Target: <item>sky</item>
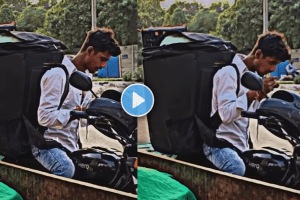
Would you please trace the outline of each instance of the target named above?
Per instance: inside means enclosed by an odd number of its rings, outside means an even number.
[[[205,6],[210,6],[211,4],[211,3],[223,1],[228,1],[230,4],[231,5],[233,4],[235,0],[179,0],[181,1],[192,2],[196,1],[194,2],[198,2],[200,3],[204,6],[207,7]],[[166,0],[162,2],[161,3],[162,8],[168,9],[176,0]]]

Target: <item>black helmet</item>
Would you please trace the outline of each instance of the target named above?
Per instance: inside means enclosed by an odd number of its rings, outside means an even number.
[[[74,178],[80,180],[92,183],[117,189],[126,191],[127,187],[132,184],[132,179],[131,174],[127,169],[125,158],[123,157],[121,152],[114,151],[99,147],[95,147],[91,148],[87,148],[81,149],[72,153],[71,157],[73,160],[76,169]]]

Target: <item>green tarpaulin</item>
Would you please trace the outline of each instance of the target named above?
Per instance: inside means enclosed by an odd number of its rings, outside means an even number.
[[[143,167],[138,167],[138,200],[196,200],[196,198],[192,192],[185,186],[179,182],[173,179],[171,175],[166,173],[160,172],[156,170]]]
[[[23,200],[23,198],[13,189],[1,182],[0,183],[0,200]]]

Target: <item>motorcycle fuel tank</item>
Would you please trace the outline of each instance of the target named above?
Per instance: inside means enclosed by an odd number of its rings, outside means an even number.
[[[272,95],[272,98],[267,99],[261,103],[260,107],[258,108],[256,112],[261,116],[267,116],[265,117],[274,116],[283,120],[289,124],[291,130],[295,131],[300,130],[300,97],[296,94],[281,90],[276,92]]]
[[[133,132],[136,127],[136,122],[137,124],[136,118],[134,118],[128,115],[123,109],[120,102],[115,101],[107,98],[97,98],[90,102],[90,103],[86,109],[87,114],[91,116],[99,116],[103,115],[107,117],[109,117],[120,122],[123,126],[128,128],[129,132]]]

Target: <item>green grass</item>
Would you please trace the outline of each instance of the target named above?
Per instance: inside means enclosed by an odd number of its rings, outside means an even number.
[[[124,81],[124,79],[122,78],[105,78],[93,77],[93,81]],[[132,79],[127,81],[129,82],[138,82],[136,78],[131,78]]]
[[[294,81],[277,81],[277,83],[282,84],[294,84]]]
[[[121,78],[105,78],[93,77],[93,81],[123,81],[123,79]]]

